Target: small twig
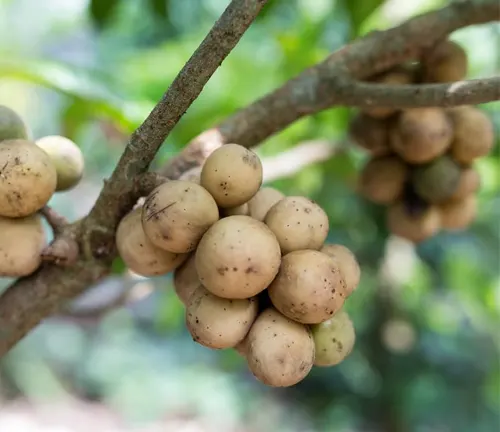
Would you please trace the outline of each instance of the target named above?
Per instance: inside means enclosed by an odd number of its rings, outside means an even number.
[[[55,236],[60,233],[61,233],[64,228],[69,224],[67,219],[52,208],[47,205],[40,210],[40,211],[49,224],[53,231]]]

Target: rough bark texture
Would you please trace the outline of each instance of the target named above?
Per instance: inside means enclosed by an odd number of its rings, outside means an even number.
[[[335,105],[367,106],[372,105],[406,106],[447,105],[484,102],[498,99],[498,79],[457,85],[407,86],[396,88],[360,83],[356,81],[387,69],[407,60],[416,58],[448,34],[461,27],[497,20],[500,16],[500,8],[497,0],[468,0],[454,3],[438,11],[425,14],[387,31],[373,33],[356,41],[330,56],[323,62],[307,70],[278,89],[236,113],[216,127],[195,138],[178,156],[172,159],[162,172],[172,179],[193,166],[200,165],[209,153],[224,143],[235,142],[249,147],[255,145],[298,119]],[[174,81],[164,96],[145,121],[132,136],[111,178],[106,181],[100,195],[88,216],[74,224],[65,226],[59,234],[59,239],[73,239],[79,247],[78,260],[71,266],[64,267],[48,262],[31,276],[20,279],[8,288],[0,298],[0,357],[4,354],[41,321],[62,308],[65,303],[108,274],[112,261],[116,255],[114,236],[118,222],[144,192],[162,179],[152,175],[144,175],[160,146],[184,113],[199,94],[213,73],[236,44],[267,0],[233,0],[224,13]]]
[[[474,81],[453,97],[449,95],[450,85],[446,84],[426,86],[422,89],[412,86],[397,87],[386,85],[374,85],[357,82],[409,60],[416,59],[453,31],[462,27],[494,21],[500,19],[500,5],[497,0],[471,0],[455,2],[444,8],[415,17],[398,26],[383,32],[373,32],[335,52],[322,62],[309,68],[279,88],[239,111],[219,124],[216,128],[197,137],[177,156],[171,159],[161,172],[168,177],[175,176],[189,168],[200,164],[206,154],[219,145],[232,142],[251,147],[261,142],[299,119],[336,105],[363,106],[375,105],[404,106],[438,106],[485,102],[499,99],[498,90],[498,80],[489,80],[486,86],[481,82]],[[366,95],[358,89],[368,87],[370,94]],[[487,93],[497,83],[497,92]],[[486,89],[476,91],[475,86]],[[473,95],[468,101],[466,93]],[[479,92],[481,97],[475,97]]]
[[[61,233],[61,237],[75,238],[80,245],[80,256],[76,264],[66,269],[53,264],[46,264],[31,276],[19,280],[7,289],[0,298],[0,356],[7,352],[11,347],[42,320],[60,309],[68,299],[72,298],[106,275],[116,254],[114,237],[118,222],[132,207],[140,194],[136,180],[138,176],[146,171],[166,137],[199,94],[212,75],[235,46],[268,0],[233,0],[209,33],[175,79],[163,97],[144,122],[133,134],[110,179],[106,181],[98,199],[88,216],[76,224],[67,226]]]

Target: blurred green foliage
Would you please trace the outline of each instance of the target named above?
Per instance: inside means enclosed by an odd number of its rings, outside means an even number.
[[[115,277],[94,289],[125,285],[145,294],[130,307],[117,307],[89,325],[83,320],[52,319],[43,324],[0,362],[0,388],[8,395],[22,394],[35,400],[46,400],[70,393],[106,403],[136,421],[147,421],[175,411],[199,413],[212,421],[226,420],[219,428],[242,422],[261,431],[346,430],[488,432],[498,426],[499,396],[500,212],[500,179],[499,144],[490,155],[477,163],[483,182],[480,194],[480,215],[467,232],[440,234],[414,250],[389,238],[384,225],[384,210],[361,199],[354,191],[355,176],[366,155],[350,147],[330,161],[305,168],[295,176],[272,183],[287,194],[304,194],[320,202],[331,219],[330,241],[343,243],[356,252],[364,271],[360,287],[345,306],[354,319],[358,337],[355,350],[346,362],[333,369],[315,369],[304,382],[291,389],[268,389],[252,380],[243,360],[234,351],[214,352],[194,344],[184,327],[183,307],[171,289],[171,277],[132,281],[120,259],[114,264]],[[84,182],[76,190],[53,197],[53,205],[72,219],[83,215],[91,206],[105,178],[113,169],[130,133],[144,119],[227,4],[223,1],[193,0],[64,1],[0,0],[0,102],[17,109],[27,120],[35,137],[61,132],[82,145],[88,168]],[[411,15],[445,4],[443,0],[411,2],[330,0],[272,0],[163,145],[156,164],[165,162],[193,137],[315,63],[359,35],[396,24]],[[322,138],[333,141],[342,139],[353,110],[337,107],[299,121],[266,141],[258,150],[262,156],[277,154],[303,140]],[[469,52],[471,78],[499,73],[499,25],[462,29],[453,35]],[[497,137],[500,124],[499,103],[484,105],[496,123]],[[256,420],[253,409],[264,414]]]

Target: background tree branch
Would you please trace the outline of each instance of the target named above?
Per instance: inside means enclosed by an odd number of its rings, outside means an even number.
[[[256,145],[301,118],[338,105],[362,105],[367,103],[360,91],[355,101],[351,95],[352,87],[358,85],[366,87],[372,85],[357,82],[407,61],[420,58],[423,53],[449,34],[462,27],[500,20],[500,8],[497,0],[467,0],[454,2],[443,8],[417,16],[391,29],[371,33],[355,41],[332,54],[322,62],[307,69],[281,87],[266,95],[229,117],[213,129],[194,138],[179,155],[172,158],[160,171],[166,177],[175,177],[187,169],[200,164],[211,150],[222,144],[232,142],[249,147]],[[453,101],[447,95],[448,85],[438,86],[438,90],[431,86],[434,97],[427,96],[429,100],[422,100],[421,104],[438,105],[463,104],[458,95]],[[396,104],[383,92],[371,96],[371,104],[392,105],[411,104],[411,99],[418,90],[411,85],[404,98],[395,94]],[[496,94],[482,94],[482,102],[494,100]],[[378,92],[377,86],[373,85],[375,89],[370,92]],[[393,87],[392,92],[400,91]]]
[[[131,209],[138,197],[136,177],[146,171],[166,137],[199,94],[212,75],[235,46],[268,0],[233,0],[172,83],[163,97],[143,123],[133,134],[110,179],[106,181],[97,201],[87,217],[77,223],[80,229],[78,239],[83,256],[70,268],[58,267],[54,264],[45,264],[32,275],[18,280],[5,291],[0,298],[0,357],[4,354],[20,339],[43,319],[60,309],[67,301],[107,274],[116,253],[114,234],[119,221],[127,211]],[[74,228],[70,225],[61,235],[69,234]]]
[[[72,236],[79,244],[81,252],[78,260],[73,266],[66,268],[46,263],[30,277],[20,279],[8,288],[0,298],[0,357],[4,354],[29,331],[45,318],[61,309],[66,302],[109,273],[112,261],[116,254],[114,237],[117,223],[135,203],[140,194],[137,177],[146,171],[162,143],[187,109],[199,94],[210,77],[241,37],[266,2],[265,0],[233,0],[214,27],[176,78],[162,99],[143,123],[133,134],[111,178],[106,181],[100,195],[88,216],[82,220],[63,229],[61,236]],[[345,102],[339,87],[354,80],[360,80],[408,60],[416,58],[448,34],[461,27],[497,20],[500,15],[497,0],[468,0],[453,3],[443,9],[416,17],[392,29],[367,35],[333,54],[323,62],[307,70],[278,89],[231,116],[217,127],[197,137],[165,167],[164,174],[170,178],[176,178],[187,169],[201,164],[206,156],[221,144],[235,142],[249,147],[253,146],[302,117]]]

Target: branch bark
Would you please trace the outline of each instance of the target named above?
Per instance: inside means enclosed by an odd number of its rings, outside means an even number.
[[[126,212],[131,209],[138,197],[136,177],[146,171],[167,136],[202,90],[205,84],[238,42],[268,0],[233,0],[226,9],[203,41],[177,76],[163,97],[143,123],[133,134],[110,179],[106,181],[97,201],[87,217],[77,223],[82,233],[78,238],[81,254],[77,263],[69,268],[58,267],[53,264],[45,264],[32,275],[18,280],[5,291],[0,298],[0,357],[6,353],[11,347],[42,320],[60,309],[66,301],[74,297],[108,273],[116,252],[114,237],[117,225]]]
[[[450,85],[431,85],[423,96],[419,94],[418,86],[406,86],[403,90],[358,82],[410,60],[418,59],[438,42],[454,31],[463,27],[500,20],[500,7],[497,0],[468,0],[453,2],[444,8],[417,16],[389,30],[373,32],[333,53],[322,62],[309,68],[282,86],[232,115],[213,129],[194,138],[179,155],[172,158],[160,171],[166,177],[175,177],[184,171],[203,162],[205,155],[218,146],[231,142],[250,147],[259,143],[303,117],[337,105],[366,106],[376,105],[421,106],[426,105],[439,106],[464,104],[468,99],[472,103],[486,102],[498,99],[498,93],[487,91],[496,83],[490,81],[485,92],[484,86],[473,82],[456,91],[457,96],[449,96]],[[367,99],[357,85],[371,93],[371,98]],[[473,96],[464,97],[470,90]],[[412,103],[416,93],[419,97]],[[356,96],[352,96],[353,88]]]
[[[0,298],[0,356],[4,355],[10,348],[43,319],[61,309],[67,300],[72,299],[108,273],[116,253],[114,234],[120,219],[132,208],[140,194],[141,187],[136,178],[146,172],[160,146],[184,113],[200,93],[207,81],[238,41],[265,4],[267,0],[233,0],[143,124],[134,132],[110,179],[106,181],[100,195],[88,216],[74,224],[64,228],[62,235],[72,236],[79,245],[80,253],[78,260],[73,266],[65,268],[47,262],[30,277],[20,279],[8,288]],[[360,80],[408,60],[417,58],[441,39],[458,28],[497,20],[500,16],[497,0],[466,0],[455,2],[440,10],[422,15],[390,30],[374,33],[358,40],[333,54],[323,62],[307,70],[278,89],[236,113],[218,126],[194,139],[179,156],[172,159],[163,172],[168,178],[176,178],[189,168],[199,165],[212,150],[225,143],[236,142],[250,148],[302,117],[336,105],[353,102],[340,90],[353,80]],[[446,97],[449,104],[459,103]],[[380,91],[375,87],[371,87],[371,92]]]

